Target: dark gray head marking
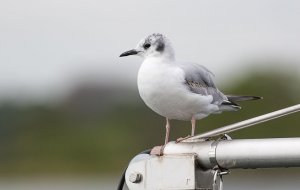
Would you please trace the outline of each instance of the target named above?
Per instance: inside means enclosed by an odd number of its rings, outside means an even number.
[[[164,37],[163,35],[158,33],[155,33],[150,35],[145,39],[144,46],[143,44],[144,49],[148,49],[150,46],[155,45],[156,47],[156,51],[161,52],[163,52],[165,48]]]
[[[158,42],[158,44],[156,50],[159,52],[163,52],[165,47],[165,46],[164,42]]]

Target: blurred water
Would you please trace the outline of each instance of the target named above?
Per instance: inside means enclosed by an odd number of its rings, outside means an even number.
[[[237,170],[233,170],[230,175],[224,177],[224,190],[284,190],[298,190],[300,187],[300,169],[289,168],[291,169],[275,169]],[[100,190],[98,189],[105,190],[116,189],[118,181],[118,177],[93,177],[89,178],[60,178],[20,179],[11,179],[7,180],[1,179],[0,182],[0,189],[7,190],[76,190]]]

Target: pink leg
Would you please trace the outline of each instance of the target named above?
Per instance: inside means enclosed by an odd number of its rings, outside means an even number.
[[[196,121],[196,120],[193,116],[191,121],[192,127],[191,137],[192,135],[193,137],[195,133]]]
[[[166,118],[166,131],[165,142],[165,146],[169,141],[170,127],[169,119],[167,118]]]
[[[161,146],[157,146],[152,149],[150,154],[153,155],[157,155],[162,156],[164,152],[164,149],[166,145],[169,141],[170,127],[169,119],[167,117],[166,119],[166,133],[165,140],[165,144]]]

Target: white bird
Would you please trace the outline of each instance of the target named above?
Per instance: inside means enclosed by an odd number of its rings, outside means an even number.
[[[165,145],[169,140],[170,128],[170,124],[169,120],[173,119],[178,120],[190,120],[192,125],[192,130],[191,135],[194,136],[196,121],[197,120],[204,118],[211,114],[220,113],[224,111],[235,111],[241,109],[241,108],[236,102],[247,100],[252,100],[261,99],[260,97],[252,96],[234,96],[224,95],[216,86],[213,81],[213,74],[203,66],[194,63],[186,62],[180,62],[176,61],[174,51],[170,42],[164,35],[155,33],[141,40],[135,48],[121,54],[120,57],[132,55],[137,55],[145,58],[138,72],[138,84],[139,94],[147,106],[160,115],[166,117],[166,128]]]

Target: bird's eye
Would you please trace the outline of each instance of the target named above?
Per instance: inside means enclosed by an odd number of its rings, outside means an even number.
[[[145,43],[143,47],[146,49],[148,49],[151,45],[148,43],[146,43],[146,45]]]

